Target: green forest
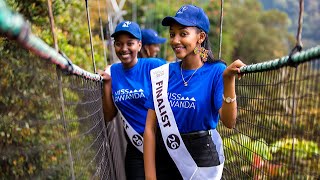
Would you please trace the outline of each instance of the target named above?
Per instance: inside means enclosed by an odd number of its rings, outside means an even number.
[[[310,48],[319,44],[320,40],[320,32],[316,29],[318,29],[318,24],[320,24],[320,9],[319,11],[320,6],[320,2],[315,0],[308,0],[304,2],[303,28],[302,38],[303,44],[305,48]],[[299,9],[299,5],[298,1],[294,0],[261,0],[262,3],[265,10],[276,9],[282,12],[284,12],[288,15],[290,22],[288,31],[295,34],[297,30],[297,25],[298,27],[297,20],[299,15],[299,11],[296,10]]]
[[[224,2],[224,11],[222,44],[221,53],[224,60],[229,63],[236,59],[241,59],[248,64],[274,59],[287,55],[294,46],[296,30],[291,27],[297,24],[298,20],[290,17],[283,11],[269,8],[265,10],[262,3],[257,0],[236,0]],[[66,1],[60,0],[55,0],[52,5],[55,22],[55,32],[57,35],[59,48],[76,64],[93,73],[92,65],[89,36],[84,2],[70,0]],[[175,14],[176,8],[186,3],[192,3],[192,1],[181,1],[129,0],[124,5],[124,19],[135,20],[143,27],[154,28],[164,37],[168,37],[168,29],[161,26],[161,20],[166,16]],[[7,0],[8,5],[14,10],[22,14],[32,25],[33,32],[49,44],[53,46],[53,42],[50,27],[47,9],[47,0],[41,0],[27,1],[19,0]],[[107,11],[112,7],[106,7],[111,5],[96,0],[94,1],[89,1],[89,6],[93,39],[95,60],[99,69],[103,69],[105,65],[103,58],[103,44],[109,44],[101,41],[99,17],[102,19],[102,26],[105,33],[109,31],[107,28]],[[211,22],[210,41],[213,46],[213,50],[217,57],[219,49],[219,35],[220,1],[204,0],[194,4],[201,6],[207,13]],[[316,20],[305,18],[304,33],[308,33],[307,37],[310,39],[312,34],[316,35],[317,31],[309,32],[316,28]],[[168,44],[165,44],[162,49],[161,56],[169,61],[174,61],[174,56]],[[297,15],[299,8],[296,4],[293,9],[290,5],[290,11]],[[309,13],[314,14],[317,10],[310,11],[306,8],[305,16],[310,17]],[[110,57],[107,61],[111,62]],[[108,36],[105,35],[106,41]],[[290,4],[282,8],[288,7]]]
[[[299,4],[296,0],[286,1],[235,0],[224,2],[223,26],[221,56],[222,59],[229,63],[236,59],[242,59],[246,64],[250,64],[278,58],[289,54],[290,50],[294,47],[295,43],[296,28],[298,24]],[[90,44],[85,6],[85,2],[74,1],[54,0],[52,6],[55,24],[55,32],[58,39],[58,43],[59,49],[65,53],[73,62],[86,70],[93,72]],[[142,28],[153,28],[157,30],[161,36],[168,37],[168,28],[161,26],[161,20],[166,16],[173,15],[177,9],[175,8],[187,3],[193,3],[193,1],[167,1],[145,0],[128,0],[124,5],[123,19],[136,20]],[[105,44],[109,46],[111,41],[108,37],[108,14],[111,4],[104,1],[96,0],[88,1],[90,13],[91,24],[91,28],[93,35],[94,57],[98,69],[104,69],[106,62],[104,61],[103,46]],[[53,41],[51,33],[46,0],[35,0],[31,1],[15,0],[7,0],[7,4],[15,11],[19,12],[30,22],[33,32],[47,43],[53,47]],[[320,43],[320,36],[317,27],[320,17],[318,1],[305,1],[304,20],[302,35],[304,47],[309,48]],[[220,13],[220,1],[208,0],[202,0],[194,4],[203,8],[207,13],[211,22],[210,41],[213,47],[213,51],[217,58],[219,47]],[[161,57],[169,61],[174,61],[175,58],[167,42],[162,48]],[[112,50],[107,47],[108,63],[113,62],[110,55]],[[104,43],[101,38],[101,27],[103,30],[105,41]],[[4,43],[3,39],[0,43]]]
[[[48,148],[48,157],[42,154],[32,157],[20,150],[26,147],[41,147],[41,142],[52,143],[56,138],[60,138],[63,127],[46,125],[40,129],[30,127],[27,122],[40,119],[49,122],[53,119],[60,119],[62,115],[56,103],[60,100],[53,91],[57,91],[58,85],[54,84],[56,69],[41,65],[41,60],[20,47],[15,42],[4,37],[0,36],[0,106],[1,121],[0,126],[0,152],[10,152],[12,156],[3,156],[0,160],[0,177],[19,179],[35,177],[44,170],[54,170],[48,179],[68,179],[69,173],[58,165],[59,160],[67,160],[68,156],[67,148],[57,146]],[[299,7],[298,0],[233,0],[224,2],[221,58],[229,64],[236,59],[242,59],[247,65],[278,58],[288,55],[296,42],[295,38],[297,30]],[[52,0],[52,8],[54,20],[54,34],[56,35],[58,48],[75,64],[88,71],[94,73],[93,60],[96,65],[96,69],[103,69],[114,60],[112,54],[112,41],[110,37],[109,21],[113,5],[109,1],[91,0],[84,1],[74,0]],[[215,58],[218,58],[219,46],[220,18],[220,0],[204,0],[194,1],[190,0],[176,1],[167,0],[163,1],[151,0],[127,0],[123,6],[123,19],[137,21],[142,28],[155,28],[162,37],[169,37],[168,28],[161,25],[161,20],[166,16],[173,16],[177,9],[183,4],[192,3],[201,7],[207,12],[211,25],[209,36],[212,45]],[[251,139],[242,135],[232,137],[244,145],[242,150],[229,139],[224,140],[225,146],[233,151],[248,157],[250,162],[254,161],[254,152],[258,152],[265,161],[270,160],[280,161],[290,156],[289,148],[295,143],[285,138],[289,135],[285,132],[276,139],[260,132],[251,132],[255,138]],[[48,0],[6,0],[7,5],[14,11],[23,15],[30,25],[32,32],[52,47],[55,47],[48,13]],[[297,152],[297,157],[305,158],[299,162],[299,167],[308,167],[315,163],[319,162],[319,125],[308,124],[302,117],[298,122],[297,130],[302,134],[305,127],[313,129],[308,138],[299,141],[296,145],[301,151]],[[309,48],[320,44],[320,33],[317,29],[320,23],[320,3],[316,1],[305,1],[304,21],[302,35],[304,48]],[[280,127],[283,121],[284,131],[290,130],[290,118],[263,114],[244,114],[241,118],[257,117],[259,125],[266,124],[265,119],[270,119],[269,129]],[[313,98],[307,97],[307,104],[299,104],[299,113],[308,114],[315,119],[307,121],[319,120],[319,106],[315,107]],[[282,89],[274,90],[275,85],[260,90],[251,90],[245,89],[242,93],[249,96],[259,91],[259,98],[266,98],[278,93],[282,95]],[[306,86],[309,94],[319,98],[319,85],[309,84],[303,81],[319,74],[319,71],[310,71],[307,77],[300,82],[301,87]],[[162,46],[160,56],[168,61],[176,61],[168,42]],[[66,100],[74,101],[87,98],[80,92],[69,92],[65,86]],[[86,114],[87,112],[74,105],[66,115],[76,119],[79,113]],[[240,165],[244,172],[251,172],[250,166],[241,164],[232,153],[228,163]],[[249,101],[244,103],[245,107],[260,107],[257,111],[273,107],[264,104],[259,106],[259,101]],[[70,131],[75,134],[82,131],[81,123],[72,122]],[[90,136],[75,142],[73,147],[77,148],[94,138]],[[250,79],[250,75],[247,80],[241,83],[264,83],[264,77]],[[75,166],[77,172],[81,172],[86,163],[86,156],[83,161]],[[92,34],[92,49],[90,42],[87,13],[89,9],[90,27]],[[280,171],[287,175],[291,172],[285,167],[281,167]],[[249,132],[248,126],[239,123],[240,128]],[[292,75],[290,71],[280,70],[276,73],[288,74]],[[312,172],[318,172],[320,165],[313,167]],[[293,76],[288,76],[289,86],[293,81]],[[90,177],[90,173],[83,173],[83,179]],[[271,76],[275,79],[279,78],[281,82],[285,77]],[[285,107],[281,107],[279,111],[285,111]],[[85,83],[80,80],[79,86]],[[85,1],[89,3],[87,10]],[[307,92],[303,88],[298,91]],[[290,98],[290,93],[284,98]],[[294,89],[290,86],[287,91]],[[259,137],[264,139],[254,139]]]

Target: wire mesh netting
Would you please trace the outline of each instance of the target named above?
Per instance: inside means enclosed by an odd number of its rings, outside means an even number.
[[[123,174],[119,157],[119,140],[116,132],[119,128],[114,121],[106,126],[103,117],[101,94],[101,82],[87,79],[78,76],[65,74],[53,64],[45,62],[13,43],[3,41],[0,59],[1,68],[0,77],[0,143],[0,176],[5,179],[16,178],[81,179],[120,179],[118,174]]]
[[[220,125],[219,130],[223,138],[226,160],[225,167],[223,175],[225,179],[320,179],[320,127],[319,123],[320,117],[320,70],[320,62],[318,58],[301,64],[296,67],[284,67],[279,69],[246,74],[245,77],[238,81],[236,86],[238,107],[238,113],[237,124],[233,130],[229,130]]]

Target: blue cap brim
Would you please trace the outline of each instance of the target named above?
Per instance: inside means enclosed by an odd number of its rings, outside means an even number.
[[[161,44],[165,43],[167,39],[166,38],[158,37],[155,39],[155,38],[150,41],[142,40],[143,45],[157,44]]]
[[[158,44],[162,44],[166,42],[168,40],[166,38],[162,38],[158,37],[157,39],[154,39],[150,41],[146,42],[142,40],[142,45]]]
[[[157,37],[159,38],[156,40],[157,45],[158,44],[162,44],[166,42],[166,38]]]
[[[195,24],[181,18],[168,16],[169,17],[165,17],[162,21],[162,25],[165,26],[169,26],[174,22],[175,22],[184,26],[196,26]]]

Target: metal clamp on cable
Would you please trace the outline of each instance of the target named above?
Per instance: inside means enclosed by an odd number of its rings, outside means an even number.
[[[297,31],[296,40],[296,45],[291,51],[289,55],[288,61],[288,65],[292,67],[297,67],[297,63],[293,62],[292,57],[296,52],[301,52],[302,48],[302,43],[301,39],[302,31],[303,20],[304,6],[304,0],[300,0],[299,3],[300,10],[299,13],[299,18]]]
[[[298,44],[291,50],[291,51],[289,55],[288,61],[288,65],[292,67],[297,67],[297,63],[295,63],[292,59],[292,57],[295,53],[303,51],[302,50],[302,45]]]
[[[62,69],[63,74],[68,75],[74,74],[73,73],[73,65],[71,60],[60,50],[59,49],[59,54],[63,56],[67,61],[68,64],[66,69]]]

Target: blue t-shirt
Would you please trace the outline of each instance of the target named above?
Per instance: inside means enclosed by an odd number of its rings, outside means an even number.
[[[165,63],[166,63],[168,62],[164,59],[160,58],[157,59],[159,59]]]
[[[130,69],[125,69],[122,63],[116,63],[111,66],[112,88],[112,93],[114,101],[117,106],[123,115],[132,127],[139,133],[143,133],[144,131],[147,112],[148,109],[144,106],[146,100],[151,92],[151,87],[150,70],[160,66],[164,64],[164,62],[156,58],[138,58],[138,62]]]
[[[177,125],[180,133],[187,133],[196,131],[212,129],[216,128],[219,118],[219,112],[218,112],[222,105],[223,83],[223,79],[222,74],[226,67],[227,66],[223,63],[219,61],[212,63],[206,63],[194,74],[192,78],[188,81],[194,71],[195,70],[182,70],[184,78],[188,82],[188,86],[184,86],[180,68],[181,62],[177,62],[169,64],[169,72],[168,95],[169,102],[176,120]],[[145,105],[149,109],[154,109],[152,93]]]

